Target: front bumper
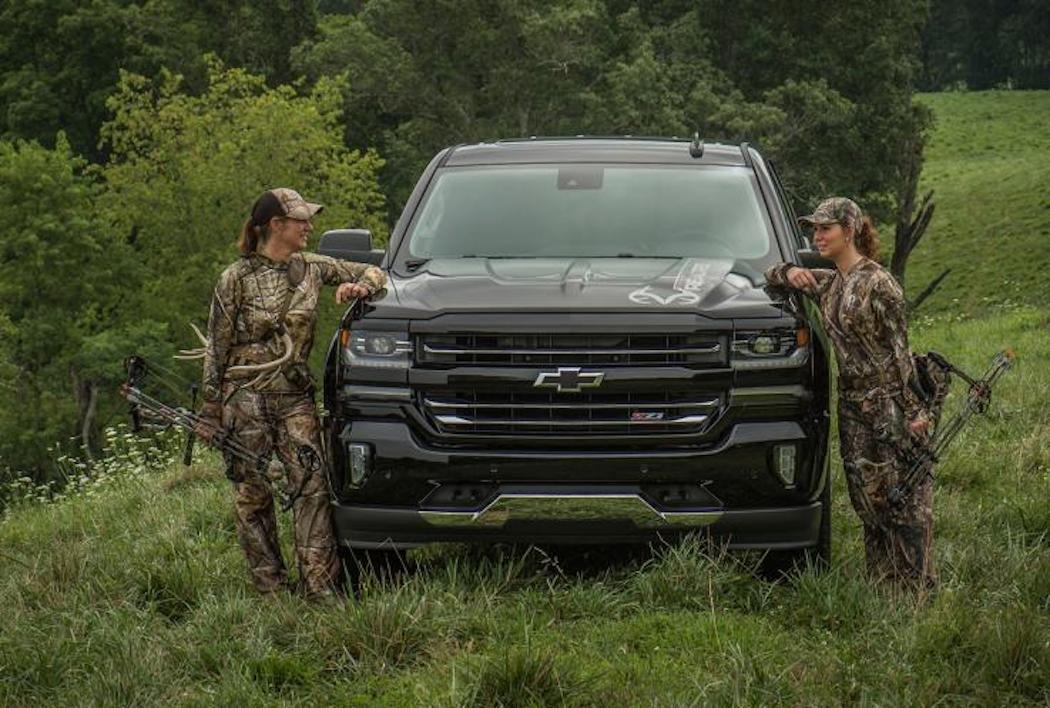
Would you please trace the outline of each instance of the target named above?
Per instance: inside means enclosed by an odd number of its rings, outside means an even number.
[[[402,423],[361,421],[354,424],[346,442],[366,442],[375,452],[376,468],[361,487],[347,487],[345,474],[333,476],[335,524],[342,544],[363,548],[409,548],[432,542],[614,543],[646,542],[697,531],[724,540],[732,548],[792,549],[810,547],[817,543],[822,509],[817,499],[825,483],[825,451],[793,421],[774,421],[736,424],[720,442],[705,448],[632,451],[575,451],[437,450],[423,446]],[[799,485],[789,488],[771,472],[772,449],[789,441],[802,449]]]
[[[818,502],[793,507],[728,510],[686,510],[666,512],[665,523],[654,523],[653,516],[625,497],[621,497],[618,508],[606,507],[606,515],[579,517],[581,507],[562,497],[537,491],[532,496],[533,511],[509,503],[496,506],[499,515],[472,521],[464,516],[445,518],[436,524],[432,512],[416,508],[400,508],[337,504],[333,508],[337,534],[342,543],[357,548],[407,549],[434,542],[513,542],[567,544],[612,544],[645,542],[671,538],[690,532],[700,532],[726,542],[730,548],[795,549],[816,546],[823,506]],[[502,515],[498,523],[489,523]]]

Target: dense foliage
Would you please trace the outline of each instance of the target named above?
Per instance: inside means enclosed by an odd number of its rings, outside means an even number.
[[[85,376],[100,378],[107,362],[98,358],[100,340],[118,338],[125,311],[119,298],[140,283],[142,271],[131,266],[126,247],[105,229],[94,205],[97,187],[81,174],[85,163],[74,156],[62,135],[54,151],[26,142],[0,142],[0,200],[8,206],[0,227],[0,327],[4,330],[0,359],[5,375],[0,392],[0,459],[31,465],[43,464],[54,442],[84,433],[79,426],[89,405],[97,405],[97,391],[81,387]],[[109,275],[120,272],[124,280],[116,283]],[[140,320],[135,330],[149,326]]]
[[[978,89],[1003,88],[1050,89],[1050,11],[1045,0],[931,0],[929,21],[923,33],[921,86],[926,90],[937,90],[961,88]]]
[[[33,139],[51,145],[58,130],[64,130],[77,153],[98,159],[98,130],[108,116],[106,101],[117,86],[121,69],[156,77],[164,68],[184,75],[190,90],[202,91],[206,82],[205,52],[216,52],[224,61],[267,77],[273,85],[290,81],[289,50],[314,31],[317,13],[311,0],[208,0],[202,3],[185,0],[95,0],[86,3],[73,0],[9,0],[0,7],[0,25],[5,29],[0,37],[0,135]]]
[[[911,94],[924,4],[910,0],[852,4],[835,10],[814,0],[786,5],[718,0],[629,3],[612,0],[471,1],[449,0],[372,0],[358,13],[323,16],[317,35],[293,51],[293,66],[311,79],[347,71],[348,143],[378,146],[389,165],[383,179],[394,207],[402,203],[425,162],[444,145],[503,137],[576,134],[692,135],[695,130],[709,140],[758,141],[780,165],[800,199],[808,202],[833,190],[853,194],[884,218],[890,213],[898,180],[900,145],[923,129],[927,115],[912,105]],[[825,39],[845,31],[853,41]]]
[[[328,206],[317,222],[319,229],[355,224],[385,235],[383,200],[375,175],[382,161],[374,154],[347,149],[341,138],[339,82],[324,80],[302,95],[289,87],[268,88],[262,78],[238,69],[225,69],[212,58],[204,91],[196,96],[183,92],[179,78],[168,74],[154,81],[126,72],[107,104],[112,116],[100,132],[109,157],[104,165],[89,166],[74,154],[63,137],[52,151],[33,143],[0,141],[0,199],[13,207],[0,226],[0,329],[11,331],[0,350],[0,366],[6,374],[0,393],[0,458],[6,465],[34,469],[40,481],[61,471],[46,464],[58,454],[53,448],[83,448],[88,456],[100,449],[99,429],[127,409],[116,395],[124,357],[135,351],[161,362],[178,347],[196,346],[188,322],[203,323],[214,280],[223,267],[236,257],[235,238],[252,200],[264,187],[294,184]],[[187,366],[187,377],[200,375]]]

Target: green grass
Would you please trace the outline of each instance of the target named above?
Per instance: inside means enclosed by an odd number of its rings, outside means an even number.
[[[947,280],[923,307],[924,312],[982,312],[997,304],[1014,302],[1043,306],[1050,298],[1050,130],[1046,127],[1050,110],[1050,91],[992,91],[922,94],[919,100],[932,108],[936,121],[928,142],[920,195],[935,189],[936,212],[928,232],[909,260],[907,279],[909,296],[913,297],[946,267],[953,269]],[[884,239],[892,240],[892,230],[885,230]]]
[[[804,573],[791,583],[773,584],[754,577],[754,555],[721,553],[691,541],[646,557],[580,565],[539,552],[445,546],[417,553],[419,569],[396,585],[367,584],[359,603],[314,606],[292,596],[263,600],[249,589],[234,534],[229,489],[214,461],[126,477],[54,504],[30,504],[14,510],[0,526],[0,704],[179,704],[501,705],[1046,704],[1050,691],[1050,319],[1030,307],[977,321],[923,321],[912,334],[917,348],[934,345],[974,371],[982,371],[991,353],[1008,344],[1018,348],[1018,364],[1001,383],[991,415],[970,427],[940,471],[935,500],[936,552],[943,588],[933,598],[917,599],[874,588],[863,578],[859,523],[846,502],[840,468],[835,468],[835,544],[832,568],[825,574]]]

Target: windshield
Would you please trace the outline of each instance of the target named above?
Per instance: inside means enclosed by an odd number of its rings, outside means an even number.
[[[753,175],[746,168],[723,166],[608,165],[564,164],[556,165],[510,165],[446,168],[439,173],[409,231],[409,257],[426,259],[475,257],[528,258],[626,257],[707,258],[744,260],[757,267],[770,259],[771,229],[760,201]]]

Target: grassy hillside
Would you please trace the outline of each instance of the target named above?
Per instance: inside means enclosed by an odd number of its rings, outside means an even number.
[[[926,94],[919,99],[934,110],[936,122],[928,143],[921,190],[935,189],[936,212],[929,231],[910,260],[907,276],[909,295],[913,296],[945,268],[952,267],[952,274],[922,309],[927,312],[961,311],[971,313],[986,310],[997,303],[1018,302],[1043,306],[1050,298],[1050,132],[1046,118],[1050,113],[1050,91],[991,91]]]
[[[633,705],[1046,704],[1050,689],[1050,321],[1040,312],[1026,308],[983,321],[924,323],[912,337],[918,347],[934,344],[979,372],[992,352],[1010,343],[1020,352],[1018,365],[1003,381],[990,417],[972,426],[941,471],[936,496],[936,556],[944,585],[935,597],[917,600],[874,589],[862,578],[859,524],[848,506],[837,468],[833,569],[777,585],[753,577],[753,556],[710,557],[700,543],[686,544],[647,558],[579,567],[541,553],[442,547],[417,555],[421,568],[397,587],[368,586],[360,603],[316,606],[292,597],[263,600],[248,590],[234,535],[228,488],[213,461],[151,473],[112,473],[109,482],[55,504],[19,507],[0,526],[0,704],[241,704]]]

